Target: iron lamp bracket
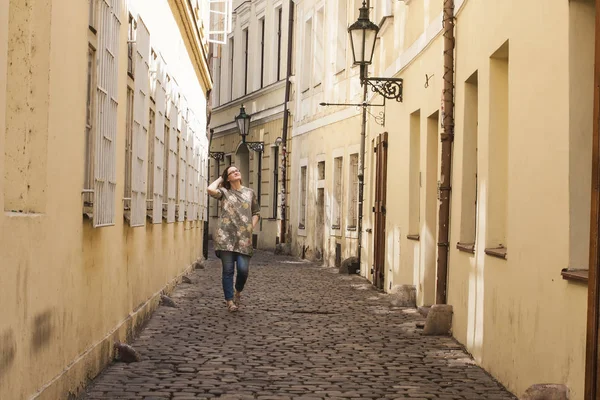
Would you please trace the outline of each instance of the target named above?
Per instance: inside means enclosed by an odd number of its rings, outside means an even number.
[[[210,157],[218,161],[222,161],[224,158],[225,153],[223,152],[209,152],[209,157]]]
[[[264,142],[245,142],[248,148],[256,152],[263,152],[264,148]]]
[[[369,86],[373,92],[377,93],[387,99],[394,100],[402,103],[403,97],[403,78],[389,78],[371,77],[369,78],[361,78],[361,84],[365,84]]]

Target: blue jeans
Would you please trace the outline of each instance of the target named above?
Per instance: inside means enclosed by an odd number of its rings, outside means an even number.
[[[235,290],[241,292],[243,289],[248,277],[249,269],[250,256],[235,252],[225,251],[221,251],[220,257],[222,262],[222,283],[225,299],[226,300],[233,300],[234,295],[233,290],[234,285],[233,285],[235,266],[233,265],[237,264],[237,274],[235,284]]]

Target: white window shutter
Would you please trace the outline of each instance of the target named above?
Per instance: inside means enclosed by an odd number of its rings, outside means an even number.
[[[154,149],[154,158],[155,162],[153,204],[153,211],[152,222],[156,224],[162,222],[162,210],[163,196],[166,197],[165,188],[163,188],[163,176],[166,163],[164,159],[165,144],[164,139],[165,108],[166,95],[164,78],[162,72],[163,64],[158,61],[157,66],[156,111],[156,119],[154,137],[155,142]]]
[[[120,18],[123,11],[122,0],[99,1],[98,9],[99,15],[98,50],[97,117],[97,128],[95,153],[94,184],[93,227],[98,227],[111,225],[115,223],[116,156],[116,142],[118,103],[119,34],[121,23]]]
[[[132,174],[131,226],[144,226],[146,217],[146,202],[147,180],[155,177],[147,177],[147,150],[148,138],[150,81],[149,77],[150,37],[149,32],[142,20],[138,18],[136,37],[135,83],[134,102],[132,156],[132,164],[131,168]]]
[[[194,183],[195,179],[194,162],[194,158],[193,147],[195,142],[193,136],[193,132],[191,128],[188,128],[191,138],[186,149],[187,157],[187,173],[186,188],[187,210],[187,220],[189,221],[193,220],[193,216],[195,209],[193,194]]]
[[[168,198],[167,221],[169,223],[175,222],[176,191],[177,155],[177,120],[178,110],[173,101],[171,101],[170,120],[169,150],[168,171],[169,174],[168,179]]]
[[[181,112],[179,118],[181,122],[181,135],[179,143],[179,187],[178,185],[179,193],[179,207],[178,222],[182,222],[185,220],[186,202],[186,185],[187,165],[186,161],[187,157],[187,122],[185,117],[185,113]]]
[[[199,202],[202,206],[199,211],[200,215],[199,214],[198,219],[205,221],[208,219],[206,217],[208,205],[207,192],[206,190],[208,177],[206,175],[207,170],[208,158],[206,147],[202,144],[198,149],[200,174],[199,172],[199,187],[198,192],[199,198]],[[206,128],[202,127],[204,128],[200,132],[204,133]]]

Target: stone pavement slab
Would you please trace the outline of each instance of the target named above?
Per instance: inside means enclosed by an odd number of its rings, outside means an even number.
[[[179,308],[159,307],[142,333],[132,344],[141,354],[143,361],[129,364],[113,363],[89,385],[83,398],[91,400],[104,399],[249,399],[272,400],[323,399],[485,399],[512,400],[516,398],[478,366],[453,338],[423,336],[415,324],[425,321],[415,309],[393,307],[389,296],[376,290],[364,278],[338,274],[336,270],[292,258],[258,251],[251,261],[250,274],[239,313],[228,313],[222,295],[220,261],[211,255],[204,268],[189,274],[193,284],[180,284],[171,296]]]

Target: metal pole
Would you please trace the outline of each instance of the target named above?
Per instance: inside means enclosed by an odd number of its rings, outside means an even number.
[[[361,65],[360,70],[360,77],[363,88],[363,100],[361,122],[361,131],[360,152],[358,170],[359,189],[358,198],[358,225],[357,229],[358,233],[358,246],[357,255],[359,267],[361,267],[362,253],[362,231],[363,209],[364,181],[364,164],[365,150],[366,132],[367,110],[367,92],[368,88],[366,82],[362,82],[367,76],[368,71],[366,65]]]
[[[454,34],[454,0],[444,0],[443,18],[444,28],[444,54],[443,123],[443,131],[441,135],[442,150],[441,157],[440,200],[438,224],[439,222],[438,245],[436,300],[436,304],[447,304],[447,287],[448,265],[450,218],[451,179],[452,149],[454,134],[454,49],[455,45]]]
[[[368,77],[368,65],[360,65],[360,79],[363,90],[363,100],[361,122],[361,135],[360,150],[358,170],[359,189],[358,198],[358,224],[357,228],[358,238],[358,242],[357,255],[359,268],[361,268],[362,254],[362,231],[363,209],[364,185],[364,164],[365,150],[366,132],[367,110],[367,96],[368,90],[367,83],[363,81]],[[370,0],[366,0],[365,4],[369,9],[370,5]]]

